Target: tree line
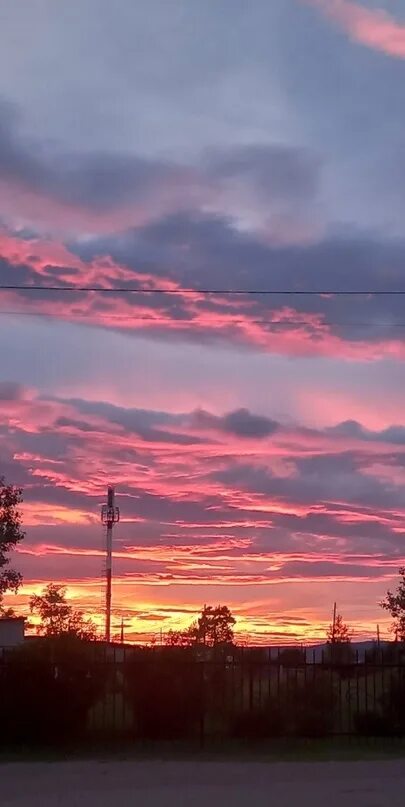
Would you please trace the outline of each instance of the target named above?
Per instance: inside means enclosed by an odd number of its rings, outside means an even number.
[[[69,636],[88,641],[94,641],[99,638],[96,624],[90,619],[86,619],[82,611],[74,609],[67,601],[66,589],[63,585],[49,583],[41,593],[31,596],[29,604],[30,612],[40,618],[36,632],[46,637]],[[20,506],[23,500],[23,492],[21,488],[7,483],[0,475],[0,616],[14,616],[13,609],[4,607],[4,595],[8,592],[17,592],[22,583],[22,575],[10,566],[10,554],[25,537],[22,525]],[[235,641],[234,628],[236,621],[228,607],[223,605],[213,606],[205,605],[198,619],[183,631],[169,631],[164,642],[171,647],[190,647],[202,645],[208,647],[232,645]],[[405,642],[405,567],[400,567],[399,572],[400,578],[396,591],[388,591],[386,596],[380,604],[382,608],[389,612],[393,619],[392,631],[398,641]],[[349,628],[341,614],[337,614],[327,633],[327,641],[330,646],[341,645],[341,651],[350,644],[351,637]]]

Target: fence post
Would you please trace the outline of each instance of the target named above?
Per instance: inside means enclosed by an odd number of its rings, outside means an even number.
[[[253,661],[249,660],[249,710],[253,712],[253,705],[254,707],[253,698],[253,671],[252,662]]]
[[[205,661],[200,661],[200,720],[199,735],[200,747],[202,750],[205,746],[205,704]]]

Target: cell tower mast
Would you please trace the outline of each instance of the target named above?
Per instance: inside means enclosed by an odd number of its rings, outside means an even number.
[[[106,527],[106,609],[105,638],[106,642],[110,642],[111,632],[111,612],[112,590],[112,539],[113,527],[119,520],[120,515],[119,508],[115,506],[115,490],[113,486],[108,486],[107,497],[107,504],[102,506],[101,515],[101,521]]]

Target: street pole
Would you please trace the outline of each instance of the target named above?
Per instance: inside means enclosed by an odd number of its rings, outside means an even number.
[[[332,643],[336,642],[335,641],[336,620],[337,605],[336,601],[334,604],[333,615],[332,635]]]

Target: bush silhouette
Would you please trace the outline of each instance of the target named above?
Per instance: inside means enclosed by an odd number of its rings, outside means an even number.
[[[381,699],[382,713],[384,719],[389,729],[389,733],[395,736],[405,736],[405,669],[403,669],[400,674],[392,677],[389,690],[383,694]]]
[[[261,707],[256,707],[251,710],[246,710],[237,715],[234,720],[231,733],[234,737],[253,740],[269,739],[284,736],[287,732],[287,728],[286,715],[283,711],[282,705],[275,699],[270,699]]]
[[[249,738],[267,738],[285,736],[316,737],[327,736],[333,730],[335,697],[330,684],[321,674],[312,679],[300,682],[291,687],[287,678],[282,683],[277,694],[265,700],[262,704],[256,705],[251,709],[246,708],[235,717],[233,728],[234,736]]]
[[[42,639],[26,644],[10,653],[0,667],[0,685],[3,696],[0,701],[0,723],[2,727],[2,742],[9,745],[22,744],[33,746],[50,745],[55,746],[78,739],[86,733],[88,711],[102,693],[105,682],[103,669],[94,658],[94,648],[78,640],[63,641]]]
[[[145,739],[156,740],[183,739],[197,734],[202,711],[202,699],[203,683],[201,678],[202,668],[194,659],[192,653],[186,649],[173,647],[165,648],[165,652],[144,650],[134,653],[127,663],[125,676],[127,695],[132,706],[134,717],[135,734]]]
[[[389,725],[385,716],[377,711],[364,712],[358,712],[354,717],[354,725],[356,733],[363,736],[377,737],[389,735]]]

